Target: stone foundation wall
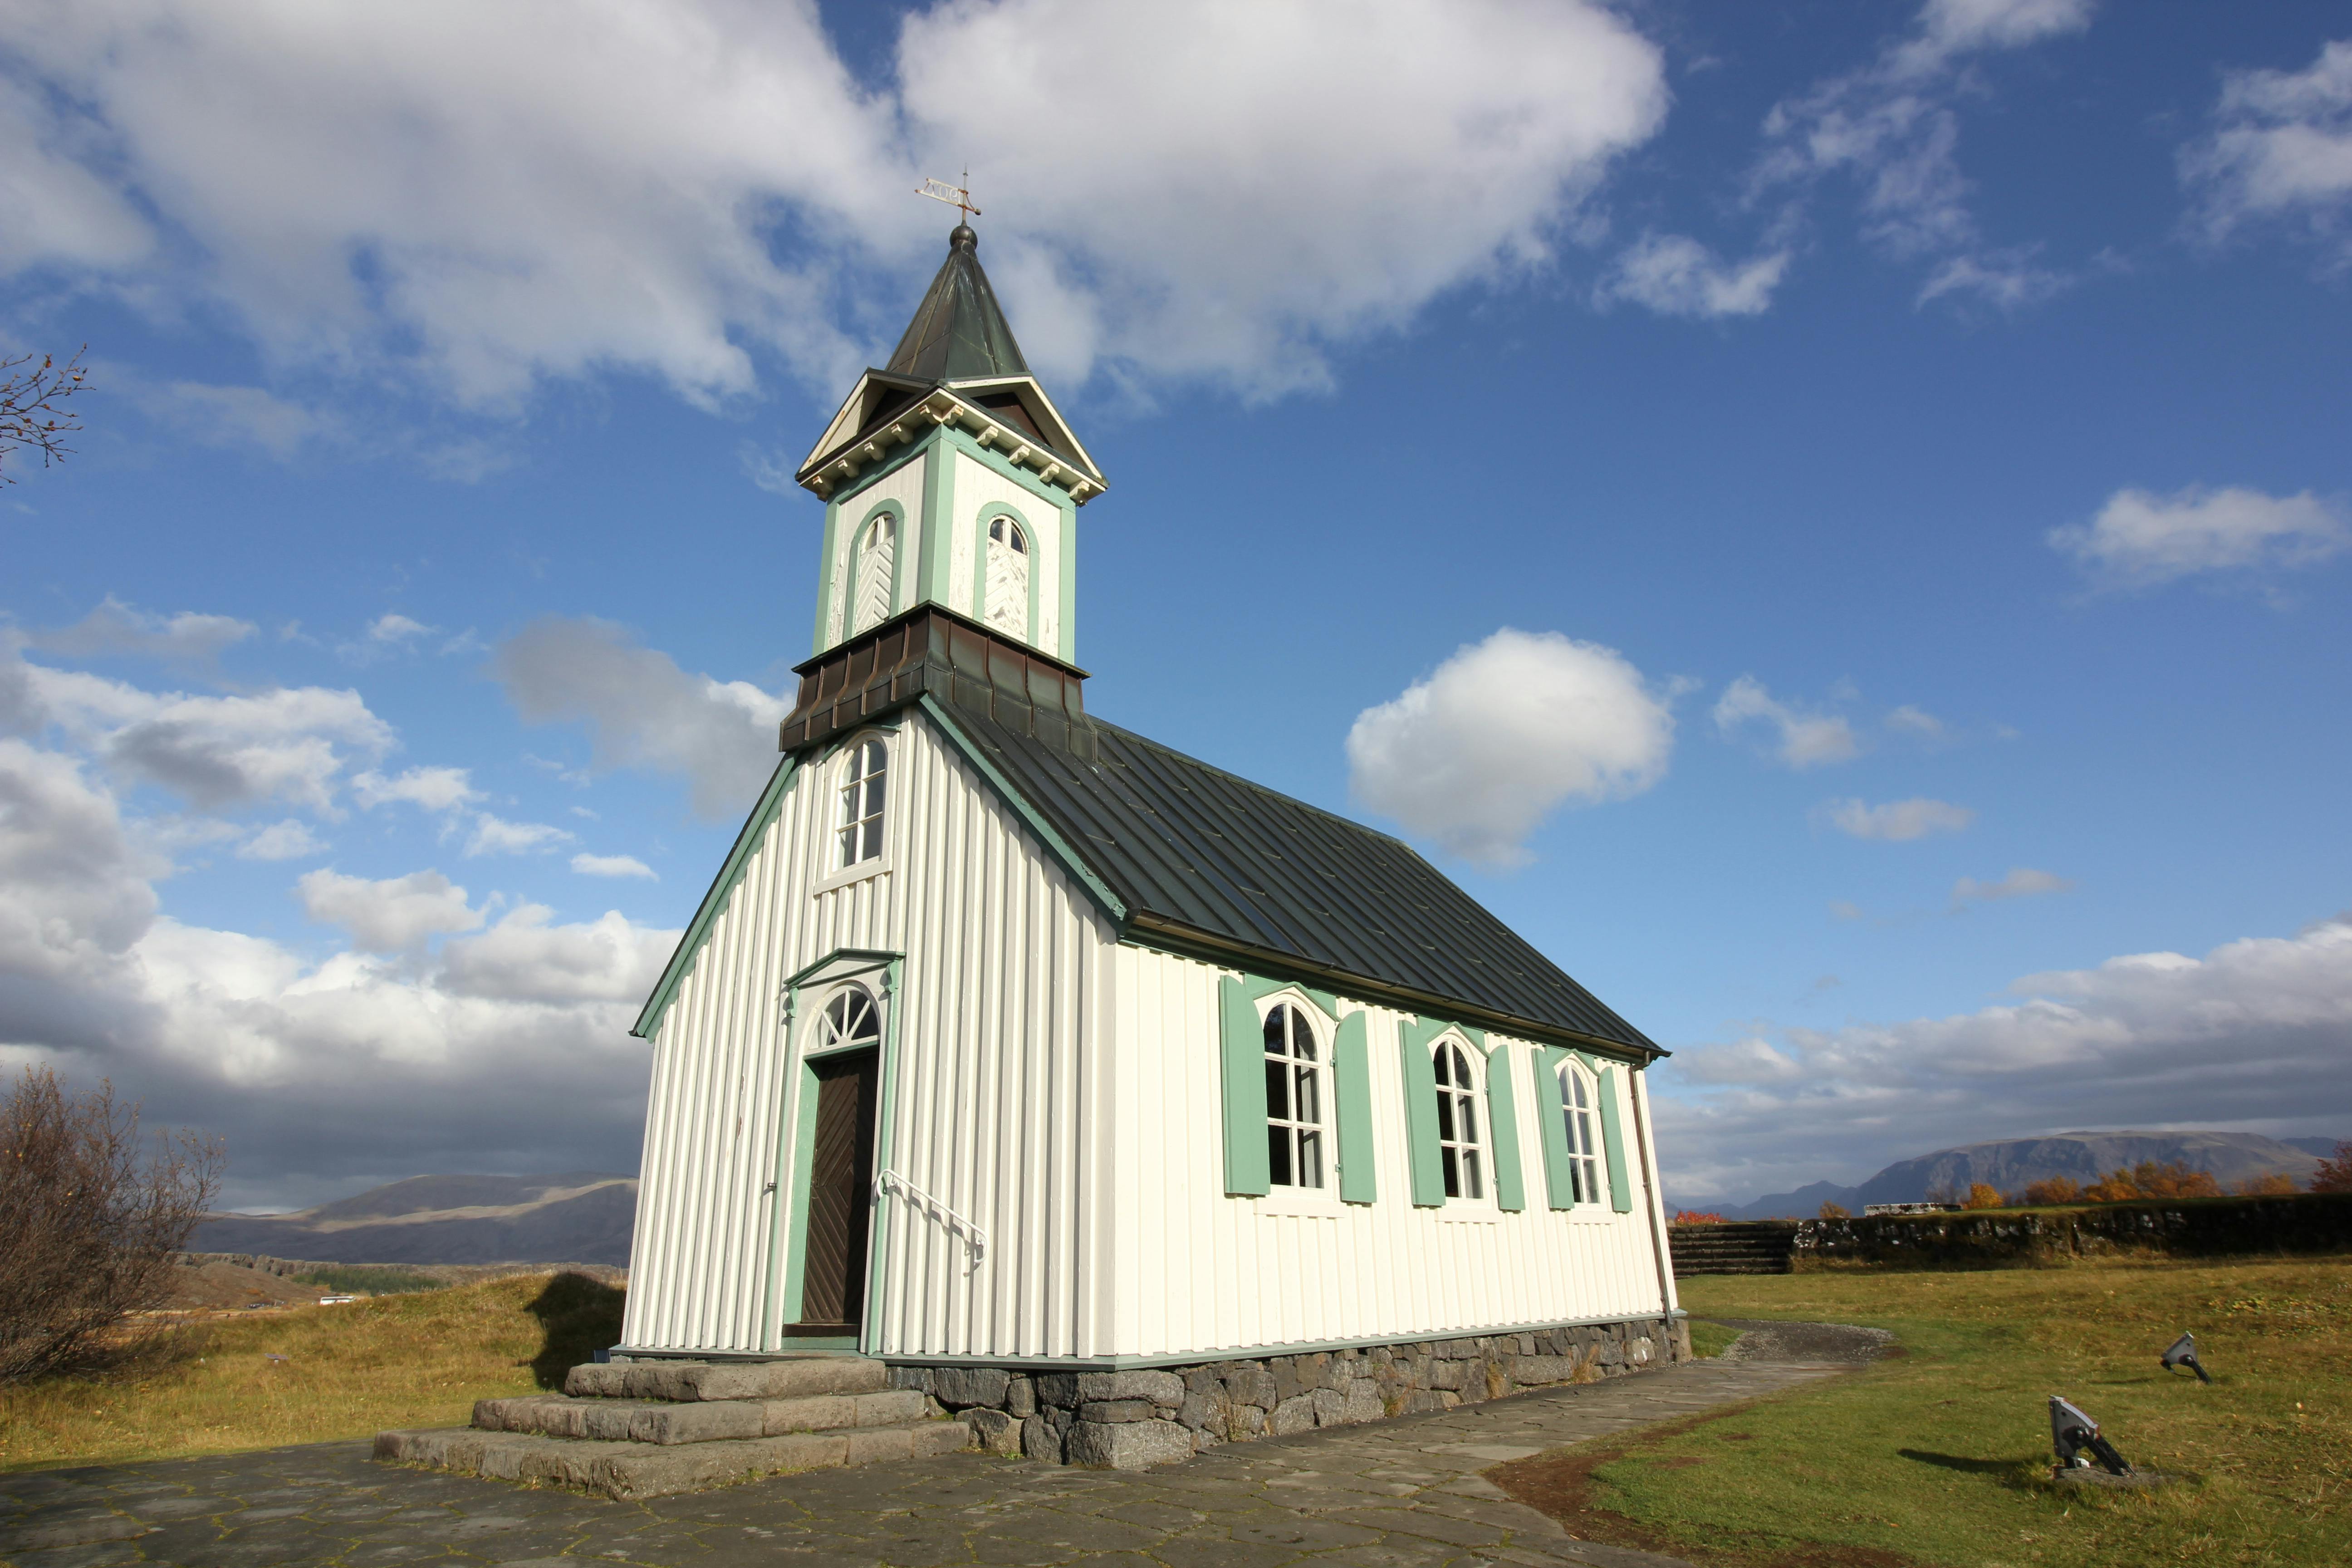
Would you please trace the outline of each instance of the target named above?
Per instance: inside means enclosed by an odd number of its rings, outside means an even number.
[[[1490,1336],[1408,1342],[1293,1355],[1227,1360],[1116,1372],[1039,1372],[974,1366],[892,1365],[893,1386],[923,1391],[932,1414],[960,1415],[971,1426],[980,1446],[998,1453],[1097,1468],[1134,1468],[1173,1460],[1218,1446],[1460,1406],[1562,1384],[1589,1382],[1690,1358],[1687,1326],[1682,1321],[1637,1320]]]

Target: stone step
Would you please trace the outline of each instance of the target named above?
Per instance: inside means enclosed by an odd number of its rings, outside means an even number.
[[[667,1360],[584,1364],[573,1367],[566,1377],[564,1394],[578,1398],[607,1398],[681,1402],[769,1400],[882,1392],[890,1386],[886,1364],[859,1355],[804,1355],[759,1362],[715,1363]]]
[[[930,1457],[961,1450],[971,1443],[971,1430],[963,1421],[950,1419],[740,1439],[668,1445],[555,1437],[534,1433],[452,1428],[385,1431],[375,1438],[374,1457],[380,1460],[420,1465],[503,1480],[570,1486],[624,1500],[656,1497],[779,1474]]]
[[[919,1421],[925,1415],[925,1398],[919,1390],[889,1390],[850,1394],[816,1394],[787,1399],[667,1402],[547,1394],[482,1400],[474,1407],[472,1426],[480,1430],[534,1434],[561,1438],[671,1445],[767,1437],[803,1432],[878,1427]]]

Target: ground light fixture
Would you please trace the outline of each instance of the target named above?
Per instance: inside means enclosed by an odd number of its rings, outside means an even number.
[[[2095,1460],[2111,1474],[2121,1477],[2132,1475],[2132,1468],[2101,1434],[2098,1422],[2063,1397],[2053,1395],[2049,1404],[2053,1445],[2061,1468],[2088,1468]]]
[[[2160,1364],[2168,1372],[2184,1366],[2192,1371],[2200,1384],[2210,1384],[2212,1381],[2199,1357],[2193,1332],[2183,1332],[2161,1356]]]

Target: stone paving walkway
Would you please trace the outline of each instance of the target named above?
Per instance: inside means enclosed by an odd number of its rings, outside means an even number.
[[[1182,1464],[1139,1473],[1088,1471],[964,1454],[911,1463],[782,1477],[710,1492],[630,1504],[373,1463],[366,1442],[317,1445],[248,1455],[0,1476],[0,1563],[10,1568],[111,1568],[117,1564],[172,1564],[181,1568],[490,1563],[521,1568],[606,1562],[657,1568],[856,1564],[915,1568],[1119,1563],[1151,1568],[1278,1568],[1293,1563],[1358,1568],[1561,1563],[1670,1568],[1676,1560],[1578,1541],[1549,1519],[1510,1500],[1477,1472],[1506,1460],[1784,1389],[1852,1366],[1852,1362],[1698,1363],[1421,1416],[1223,1447]]]

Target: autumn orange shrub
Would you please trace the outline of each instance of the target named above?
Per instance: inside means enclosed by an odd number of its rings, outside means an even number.
[[[2222,1196],[2218,1181],[2209,1173],[2191,1170],[2178,1163],[2144,1161],[2128,1169],[2117,1168],[2081,1194],[2084,1200],[2095,1203],[2114,1203],[2144,1199],[2167,1200]]]
[[[2026,1187],[2023,1196],[2026,1205],[2035,1206],[2061,1205],[2079,1202],[2084,1194],[2081,1186],[2074,1178],[2061,1175],[2031,1184]]]
[[[2322,1161],[2311,1178],[2308,1190],[2315,1193],[2335,1193],[2352,1192],[2352,1142],[2340,1142],[2336,1144],[2334,1158]]]
[[[1846,1208],[1833,1201],[1825,1200],[1819,1207],[1818,1217],[1822,1220],[1840,1220],[1851,1217],[1850,1213]]]
[[[1700,1211],[1680,1210],[1675,1215],[1672,1223],[1681,1225],[1706,1224],[1719,1224],[1726,1223],[1724,1216],[1719,1213]]]
[[[2273,1173],[2268,1174],[2249,1178],[2238,1183],[2233,1190],[2239,1195],[2291,1195],[2300,1191],[2293,1178],[2280,1173]]]
[[[1976,1183],[1971,1184],[1962,1205],[1965,1208],[1974,1210],[2003,1207],[2006,1204],[2005,1196],[1999,1189],[1989,1184]]]

